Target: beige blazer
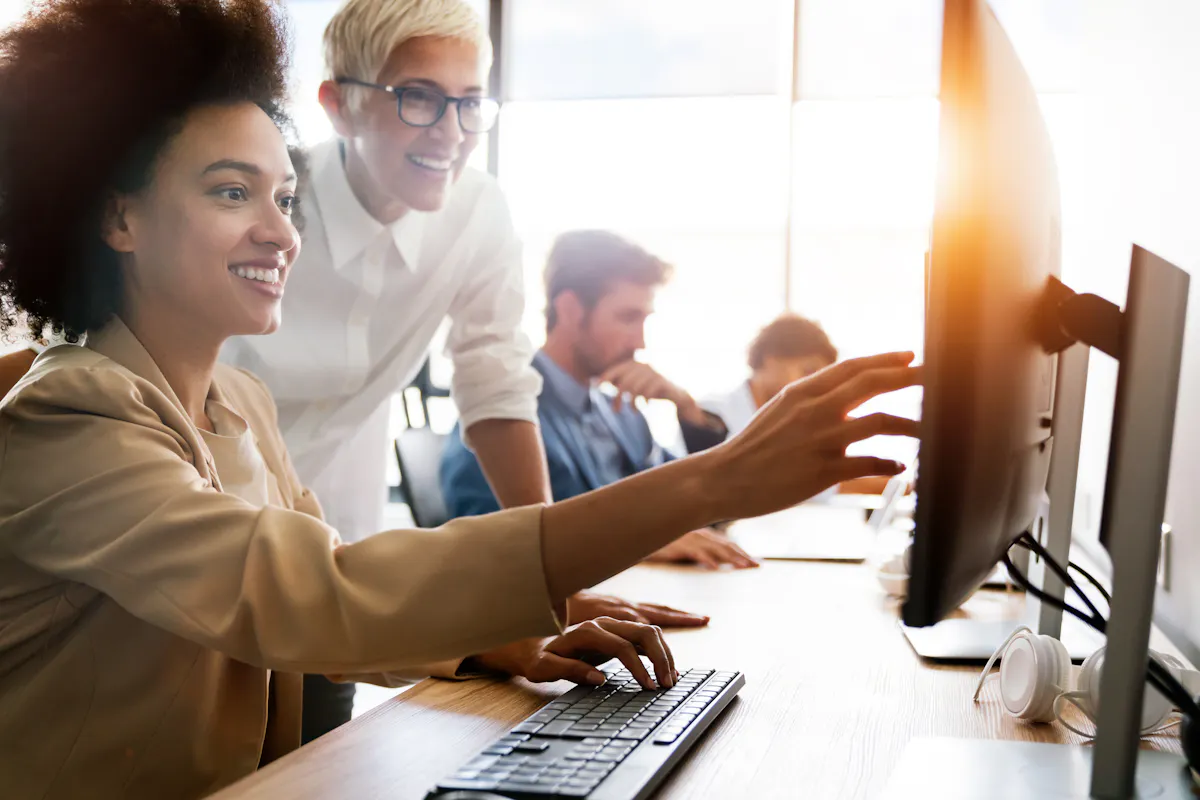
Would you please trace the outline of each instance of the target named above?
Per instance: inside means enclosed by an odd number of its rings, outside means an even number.
[[[323,522],[316,498],[299,484],[276,425],[274,405],[262,382],[243,372],[219,365],[210,395],[246,418],[270,473],[272,504],[261,509],[223,492],[210,453],[151,357],[125,326],[116,320],[81,346],[48,349],[0,406],[0,794],[7,798],[195,798],[213,792],[299,745],[302,672],[348,675],[410,671],[530,636],[551,635],[559,630],[544,584],[538,507],[453,522],[441,529],[385,532],[348,546]]]

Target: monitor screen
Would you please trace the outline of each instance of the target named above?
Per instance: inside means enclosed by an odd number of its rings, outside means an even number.
[[[1049,277],[1060,275],[1061,218],[1055,159],[1034,89],[1001,25],[984,0],[946,0],[942,46],[938,179],[932,242],[929,256],[926,319],[925,376],[915,530],[909,595],[903,610],[904,622],[911,627],[936,624],[980,586],[1009,547],[1033,522],[1045,488],[1050,457],[1056,357],[1047,354],[1038,341],[1035,323]]]

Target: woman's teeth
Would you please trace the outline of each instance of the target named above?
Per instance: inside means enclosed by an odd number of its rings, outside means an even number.
[[[234,267],[230,269],[236,276],[246,279],[260,281],[266,283],[274,283],[278,282],[278,278],[279,270],[274,268],[258,268]]]
[[[448,171],[452,165],[452,161],[448,159],[442,159],[432,158],[409,154],[407,157],[411,162],[423,168],[440,171]]]

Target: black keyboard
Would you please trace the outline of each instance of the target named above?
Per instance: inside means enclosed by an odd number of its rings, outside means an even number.
[[[645,690],[618,661],[601,668],[609,678],[601,687],[576,687],[538,711],[437,785],[426,797],[435,798],[456,790],[474,790],[522,800],[534,798],[589,798],[593,800],[641,800],[650,794],[745,684],[741,672],[692,669],[685,672],[672,690]]]

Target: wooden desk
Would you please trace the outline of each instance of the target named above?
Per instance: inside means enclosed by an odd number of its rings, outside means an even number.
[[[760,569],[733,573],[704,573],[682,568],[640,566],[604,584],[603,590],[711,614],[714,620],[707,629],[671,633],[678,664],[740,669],[747,675],[745,689],[662,787],[657,798],[869,798],[879,796],[906,744],[915,736],[941,736],[1071,742],[1077,739],[1060,726],[1019,724],[1004,714],[992,683],[978,706],[970,703],[977,668],[932,668],[920,664],[896,628],[897,604],[885,597],[864,565],[770,561]],[[429,680],[215,796],[218,800],[331,798],[419,800],[430,787],[524,717],[571,686],[564,683],[536,686],[520,681],[441,682]],[[964,606],[972,617],[997,618],[1018,614],[1020,596],[982,591]],[[1178,751],[1178,739],[1160,736],[1153,746]]]

